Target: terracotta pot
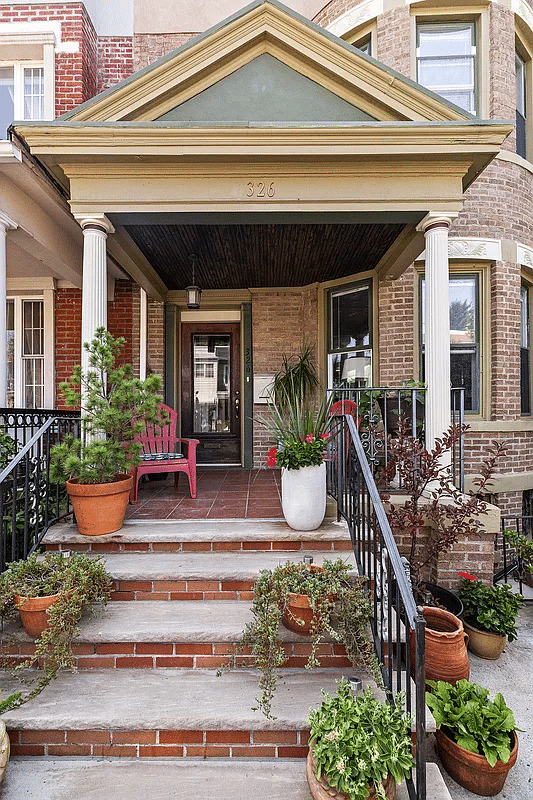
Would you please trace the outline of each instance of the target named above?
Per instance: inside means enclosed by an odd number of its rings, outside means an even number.
[[[437,750],[445,769],[456,782],[468,790],[478,795],[491,797],[497,794],[502,790],[508,773],[516,762],[518,750],[518,739],[516,733],[512,732],[511,736],[513,740],[510,759],[505,765],[499,758],[494,767],[490,766],[485,756],[473,753],[462,748],[441,730],[436,731]]]
[[[283,611],[282,624],[288,629],[297,633],[309,635],[311,631],[314,613],[309,604],[308,596],[304,594],[290,593],[287,608]],[[322,567],[317,565],[309,565],[310,572],[322,572]],[[303,623],[299,624],[298,620]]]
[[[290,527],[296,530],[312,531],[316,529],[321,525],[325,515],[326,507],[326,465],[323,461],[320,466],[309,466],[298,469],[283,469],[281,477],[282,507],[285,520]]]
[[[455,685],[457,681],[464,678],[468,680],[470,673],[470,667],[467,650],[468,637],[465,633],[462,622],[454,615],[442,609],[425,606],[423,610],[423,615],[426,621],[425,640],[425,651],[426,679],[435,680],[442,680]],[[413,654],[415,645],[414,631],[411,631],[411,646]]]
[[[71,500],[80,534],[91,536],[108,534],[120,530],[123,524],[133,480],[132,475],[118,475],[114,482],[105,484],[79,484],[76,478],[66,482],[66,488]]]
[[[315,800],[349,800],[348,794],[340,791],[329,785],[322,774],[319,780],[316,776],[316,765],[311,748],[308,754],[306,768],[307,778],[310,790],[312,795]],[[383,783],[383,788],[387,800],[395,800],[396,794],[396,780],[389,774]],[[376,797],[373,785],[369,790],[368,798],[372,798]]]
[[[9,760],[10,752],[10,742],[4,721],[0,719],[0,785],[1,783]]]
[[[506,636],[480,630],[472,625],[466,620],[464,620],[464,628],[469,637],[468,644],[468,649],[476,655],[484,659],[493,660],[497,659],[501,654],[506,646],[507,640]]]
[[[50,596],[38,597],[25,597],[17,595],[14,596],[14,602],[19,612],[21,621],[24,628],[29,635],[34,638],[39,638],[43,632],[48,626],[48,608],[59,598],[59,594],[55,594]]]

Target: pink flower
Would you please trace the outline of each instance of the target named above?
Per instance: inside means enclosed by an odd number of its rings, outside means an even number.
[[[315,438],[313,434],[309,434],[305,437],[305,441],[308,443],[314,442]]]
[[[472,574],[460,571],[458,574],[463,578],[467,580],[471,580],[476,581],[479,579],[477,577],[472,575]]]
[[[327,433],[322,433],[321,435],[321,439],[323,440],[327,440],[329,438]]]

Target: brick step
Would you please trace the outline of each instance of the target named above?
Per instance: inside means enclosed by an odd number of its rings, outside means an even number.
[[[245,669],[225,673],[219,678],[213,670],[162,670],[90,670],[77,673],[64,672],[29,703],[8,712],[3,717],[9,732],[13,756],[76,756],[149,757],[306,758],[309,707],[320,705],[323,688],[333,693],[343,671],[327,669],[306,670],[281,670],[272,709],[275,720],[267,720],[260,712],[251,710],[259,690],[257,672]],[[4,689],[7,693],[14,689],[8,678]],[[362,673],[363,682],[369,685],[369,678]]]
[[[92,800],[103,795],[103,787],[113,787],[112,796],[118,800],[145,800],[149,798],[193,798],[197,800],[213,800],[216,785],[216,800],[243,800],[248,797],[257,800],[311,800],[302,760],[262,761],[258,759],[252,763],[222,760],[197,761],[180,759],[150,760],[137,759],[109,760],[84,759],[72,760],[44,760],[29,757],[11,759],[2,788],[2,800],[19,800],[24,796],[48,800]],[[435,763],[427,763],[427,796],[433,800],[450,800],[451,796]],[[396,800],[408,800],[407,788],[404,781],[397,789]]]
[[[89,537],[80,535],[76,525],[56,525],[47,533],[44,541],[47,550],[74,550],[80,552],[106,553],[115,552],[150,552],[154,553],[169,552],[280,551],[321,551],[342,552],[352,550],[346,524],[327,519],[317,531],[304,532],[294,531],[282,520],[164,520],[155,522],[135,521],[126,521],[120,531],[105,536]]]
[[[240,641],[244,628],[253,618],[248,605],[238,601],[210,602],[177,602],[172,604],[149,601],[131,605],[112,601],[93,618],[83,618],[74,648],[77,669],[172,668],[200,669],[224,667],[228,664],[230,654],[235,653],[235,643]],[[311,650],[310,637],[296,634],[280,626],[280,635],[287,657],[286,668],[304,668]],[[35,645],[18,622],[7,627],[5,632],[10,641],[0,651],[13,664],[19,663],[35,652]],[[325,642],[319,646],[318,654],[322,667],[348,668],[350,665],[342,645],[332,642]],[[248,666],[252,660],[248,649],[238,656],[239,666]]]
[[[247,552],[217,553],[213,552],[139,553],[109,553],[103,555],[106,566],[115,582],[112,600],[242,600],[250,602],[253,585],[262,569],[272,569],[288,561],[300,562],[305,554],[312,554],[316,565],[328,558],[342,558],[355,567],[353,552],[331,555],[323,552],[287,551],[282,554],[273,551],[269,552]]]

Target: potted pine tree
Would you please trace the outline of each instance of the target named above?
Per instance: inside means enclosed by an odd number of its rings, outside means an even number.
[[[135,441],[135,435],[143,430],[147,423],[161,423],[161,378],[153,374],[143,381],[133,376],[132,365],[121,362],[120,357],[125,341],[122,337],[116,339],[103,328],[98,328],[92,342],[84,345],[89,354],[89,367],[85,374],[79,364],[67,382],[59,384],[68,407],[81,407],[83,434],[81,440],[69,435],[51,449],[50,477],[53,482],[66,481],[66,487],[72,503],[80,533],[87,535],[100,535],[114,532],[122,527],[132,484],[131,468],[140,462],[139,455],[142,445]]]

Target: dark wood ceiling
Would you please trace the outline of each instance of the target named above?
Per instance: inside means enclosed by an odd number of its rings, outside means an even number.
[[[254,287],[298,286],[337,279],[368,270],[372,270],[400,233],[404,224],[271,224],[225,225],[125,225],[125,229],[170,290],[182,290],[192,282],[192,270],[189,256],[194,253],[198,258],[195,270],[195,282],[203,289],[238,289]]]

